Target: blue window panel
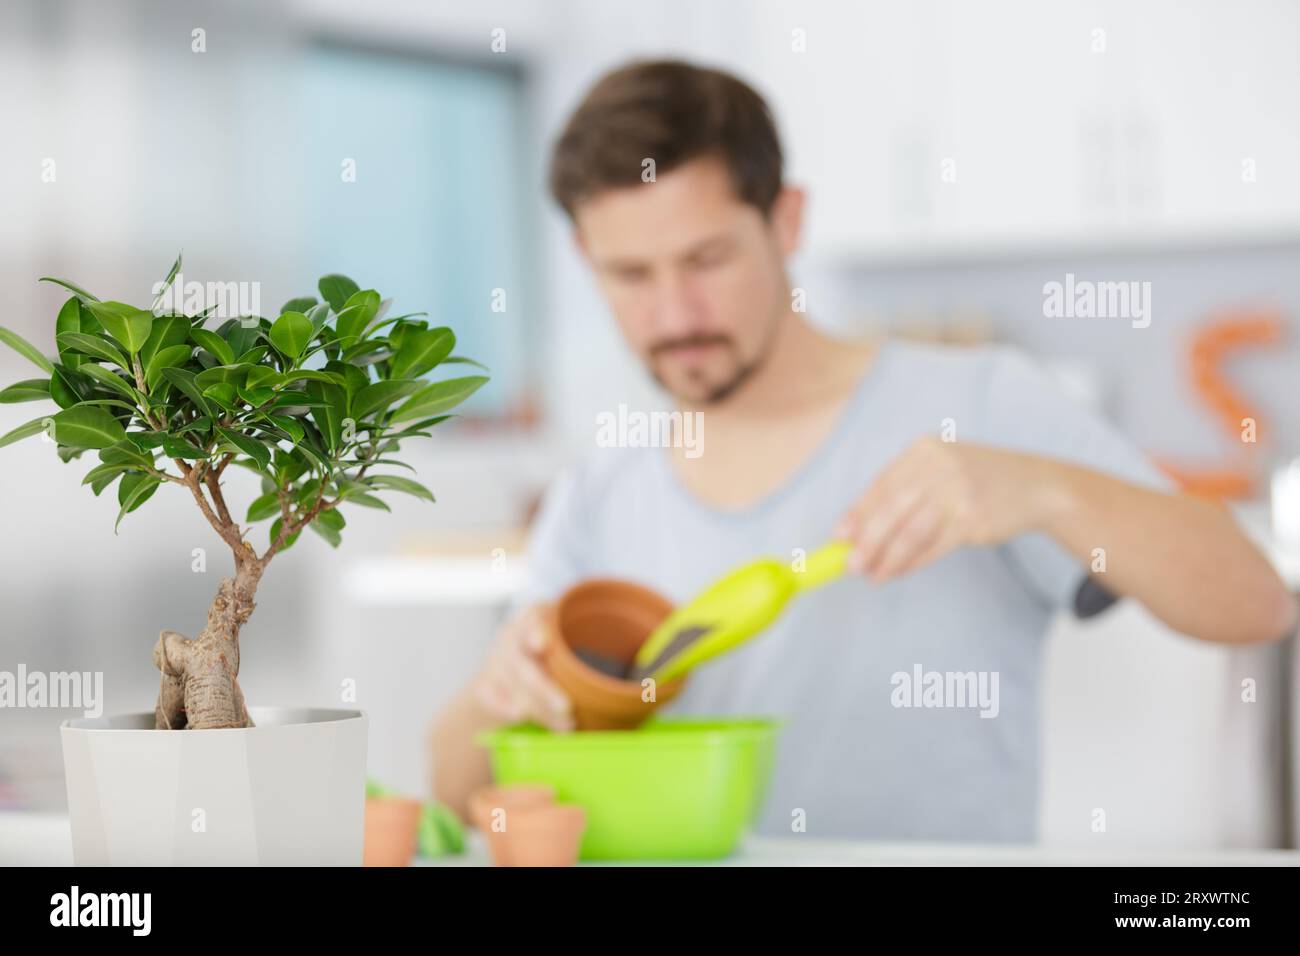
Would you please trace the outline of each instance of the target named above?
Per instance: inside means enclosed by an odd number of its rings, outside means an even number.
[[[316,269],[341,272],[393,299],[393,314],[428,310],[431,324],[452,326],[458,337],[457,353],[473,357],[491,368],[492,381],[464,406],[466,413],[498,417],[521,400],[531,384],[526,336],[524,246],[528,223],[523,201],[522,84],[515,73],[456,62],[321,45],[308,55],[302,99],[309,139],[302,147],[307,180],[307,250]],[[473,374],[473,366],[453,365],[433,371],[432,379]],[[505,313],[491,310],[495,289],[505,289]],[[355,161],[355,182],[344,181],[344,161]]]

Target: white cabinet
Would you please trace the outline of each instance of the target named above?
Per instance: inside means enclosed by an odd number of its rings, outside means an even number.
[[[1236,647],[1199,642],[1174,633],[1133,602],[1124,602],[1093,621],[1079,622],[1062,614],[1049,634],[1044,675],[1039,837],[1044,844],[1112,850],[1123,847],[1199,849],[1283,846],[1285,827],[1283,715],[1277,701],[1290,682],[1278,668],[1281,648],[1276,645]]]
[[[759,4],[748,30],[753,48],[750,72],[773,102],[785,134],[792,177],[813,186],[808,243],[818,258],[924,257],[939,254],[1136,243],[1201,243],[1300,236],[1300,56],[1300,5],[1262,0],[1228,5],[1202,0],[1093,5],[1006,0],[975,4],[952,0],[924,0],[906,4]]]

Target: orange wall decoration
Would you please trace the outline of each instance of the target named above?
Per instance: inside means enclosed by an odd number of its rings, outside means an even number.
[[[1275,344],[1282,339],[1285,325],[1281,315],[1273,311],[1242,311],[1226,313],[1211,320],[1194,336],[1190,353],[1190,369],[1192,381],[1198,395],[1219,421],[1241,451],[1235,456],[1238,460],[1220,469],[1204,470],[1187,468],[1164,460],[1159,465],[1189,493],[1223,499],[1248,497],[1254,492],[1260,475],[1261,459],[1255,452],[1264,444],[1266,426],[1260,415],[1237,391],[1222,367],[1227,354],[1241,349]],[[1243,434],[1253,420],[1254,442],[1244,441]]]

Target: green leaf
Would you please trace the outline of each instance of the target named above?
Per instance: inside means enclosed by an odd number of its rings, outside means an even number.
[[[416,469],[408,463],[393,459],[379,459],[362,459],[346,461],[339,461],[338,466],[344,470],[362,466],[371,467],[376,467],[382,465],[390,465],[396,467],[401,467],[416,474]]]
[[[186,439],[172,435],[165,435],[162,439],[161,445],[163,453],[169,458],[176,459],[193,460],[206,459],[210,457],[208,453],[194,445]]]
[[[302,441],[305,433],[303,426],[300,422],[290,416],[268,415],[265,417],[278,428],[282,431],[290,435],[295,444]]]
[[[242,355],[257,345],[259,339],[263,333],[263,325],[268,329],[271,325],[258,317],[247,317],[243,319],[230,319],[222,323],[218,330],[218,334],[229,343],[235,356]]]
[[[262,470],[269,469],[271,455],[270,451],[266,445],[241,433],[225,428],[219,427],[215,429],[221,438],[236,450],[255,460]]]
[[[192,355],[192,347],[188,344],[180,344],[166,347],[157,352],[149,363],[146,369],[146,385],[151,391],[155,388],[162,376],[164,369],[171,367],[178,367],[184,365]]]
[[[346,383],[342,376],[320,370],[306,369],[294,369],[281,374],[281,383],[286,384],[293,381],[303,380],[321,382],[342,386]]]
[[[206,416],[201,416],[193,421],[183,425],[174,431],[173,434],[178,436],[192,431],[207,432],[212,426],[212,419]]]
[[[343,388],[311,380],[308,385],[308,393],[321,404],[312,410],[312,418],[320,429],[327,448],[332,454],[339,446],[342,435],[342,422],[346,415],[346,396]]]
[[[333,547],[337,548],[341,542],[341,532],[345,524],[344,516],[336,510],[321,511],[309,524],[310,528],[329,543]]]
[[[362,365],[374,364],[391,358],[394,353],[389,347],[389,343],[382,339],[364,340],[360,341],[344,350],[340,357],[342,361]]]
[[[100,464],[87,473],[83,480],[82,485],[89,484],[97,497],[105,487],[127,470],[126,465],[116,464]]]
[[[280,513],[279,496],[273,492],[261,496],[252,502],[249,507],[246,518],[246,522],[260,521]]]
[[[178,254],[167,275],[160,285],[159,291],[153,301],[153,309],[156,310],[164,297],[167,291],[172,285],[181,268],[183,252]]]
[[[458,405],[484,385],[489,379],[484,376],[469,376],[434,383],[418,391],[392,414],[390,421],[395,424],[403,421],[435,415],[448,410]]]
[[[317,305],[318,300],[314,297],[309,296],[294,298],[285,303],[280,310],[281,314],[288,312],[298,312],[305,313]]]
[[[323,471],[327,471],[331,466],[325,455],[320,451],[310,446],[306,437],[293,448],[295,452],[300,454],[311,463],[311,465]]]
[[[217,382],[205,388],[203,392],[204,396],[225,409],[232,410],[237,409],[237,393],[235,385],[225,382]]]
[[[161,484],[161,480],[151,475],[133,473],[124,476],[119,486],[119,502],[121,506],[114,529],[115,534],[124,516],[139,507],[153,495],[157,488]]]
[[[318,288],[323,299],[328,302],[335,312],[341,312],[349,298],[359,291],[359,286],[351,279],[345,276],[337,274],[331,274],[322,277],[319,281]]]
[[[164,433],[151,431],[146,431],[128,432],[128,439],[143,452],[148,452],[160,447],[166,437]]]
[[[166,367],[162,369],[162,376],[178,389],[205,415],[211,416],[212,410],[195,381],[193,373],[177,368]]]
[[[88,302],[98,302],[97,297],[67,280],[47,276],[43,276],[37,281],[50,282],[62,286],[75,294],[78,298]]]
[[[379,475],[368,475],[364,480],[366,484],[372,487],[386,488],[406,493],[431,502],[435,501],[433,493],[426,487],[418,482],[401,476]]]
[[[471,358],[460,356],[450,356],[442,360],[441,364],[468,364],[478,368],[484,371],[490,371],[489,367]]]
[[[313,478],[305,483],[296,490],[295,495],[295,501],[299,506],[303,505],[317,497],[320,490],[320,479]]]
[[[385,300],[370,327],[366,328],[363,338],[368,338],[376,331],[386,326],[401,322],[416,316],[427,316],[428,312],[419,312],[384,318],[383,317],[387,310],[387,303],[392,300]]]
[[[273,367],[262,365],[250,368],[243,384],[250,388],[261,387],[278,387],[282,382],[280,374]],[[239,364],[243,364],[242,359]]]
[[[151,468],[155,465],[153,455],[148,455],[141,451],[139,447],[129,440],[124,440],[116,444],[100,450],[99,455],[100,461],[106,464],[127,465],[145,468]]]
[[[313,334],[312,322],[302,312],[290,311],[282,314],[274,323],[269,333],[269,337],[273,345],[285,356],[296,362],[301,356]]]
[[[235,386],[242,385],[246,379],[250,369],[244,366],[232,364],[213,366],[195,374],[195,385],[205,390],[212,385],[221,383]]]
[[[238,396],[246,403],[254,408],[260,408],[270,402],[277,395],[272,388],[251,388],[244,386],[238,386],[237,391]]]
[[[206,329],[196,328],[190,330],[190,336],[195,342],[218,360],[221,365],[226,366],[234,365],[235,359],[235,354],[230,344],[216,333]]]
[[[308,310],[304,310],[308,318],[312,323],[313,330],[312,337],[315,338],[325,326],[328,320],[330,313],[330,306],[328,302],[321,302]]]
[[[366,327],[378,312],[381,302],[379,293],[374,290],[364,290],[352,294],[345,303],[343,309],[338,312],[335,327],[341,345],[345,347],[357,341]]]
[[[391,512],[391,508],[383,501],[377,497],[365,493],[360,491],[345,494],[343,499],[350,503],[372,508]]]
[[[0,390],[0,403],[8,404],[39,400],[50,400],[50,379],[30,379],[20,381]]]
[[[144,404],[144,397],[135,388],[119,375],[95,363],[85,363],[77,368],[77,373],[91,378],[139,404]]]
[[[56,365],[54,373],[51,379],[51,396],[61,408],[68,408],[81,403],[87,398],[89,391],[87,384],[76,372],[62,365]]]
[[[53,416],[54,425],[52,437],[60,444],[76,448],[103,449],[126,440],[126,431],[118,420],[107,412],[95,407],[72,407],[59,412]]]
[[[409,336],[419,331],[427,329],[427,321],[415,322],[402,321],[397,323],[389,332],[388,340],[395,351],[400,351],[405,345]]]
[[[293,410],[296,415],[299,408],[304,415],[308,409],[327,404],[312,397],[305,392],[294,390],[287,390],[281,392],[270,408],[274,410]]]
[[[258,365],[269,350],[266,345],[260,345],[249,349],[238,356],[237,356],[235,364],[244,365]],[[265,371],[276,374],[275,369],[268,366],[261,366]]]
[[[420,420],[409,425],[397,432],[389,431],[383,436],[387,439],[400,439],[404,437],[412,436],[455,416],[451,415],[442,415]]]
[[[433,329],[413,331],[407,334],[391,363],[390,376],[394,378],[417,378],[431,370],[451,353],[456,341],[454,334],[450,328],[441,327]]]
[[[81,320],[82,306],[79,299],[74,296],[66,300],[59,312],[55,322],[56,344],[60,333],[70,332],[81,333]],[[61,362],[70,367],[74,367],[84,360],[82,356],[72,352],[60,344],[59,349]]]
[[[110,342],[98,336],[80,332],[61,332],[56,335],[56,340],[61,350],[76,351],[102,360],[111,362],[124,369],[130,369],[129,360]]]
[[[0,340],[31,361],[48,374],[53,374],[54,365],[51,361],[30,343],[16,333],[4,327],[0,327]]]
[[[132,355],[137,353],[148,339],[152,329],[154,318],[151,312],[120,302],[91,302],[86,306],[109,334]]]
[[[117,470],[110,473],[106,473],[97,477],[90,485],[90,486],[97,498],[106,487],[110,486],[114,481],[124,473],[124,470]]]
[[[120,399],[110,398],[94,398],[77,402],[76,405],[80,406],[110,408],[114,408],[123,410],[133,414],[138,414],[138,409],[135,404],[126,402]]]
[[[350,403],[354,396],[371,383],[371,379],[368,371],[357,366],[339,361],[327,363],[326,371],[343,377],[347,401]]]
[[[310,466],[309,458],[297,448],[287,450],[277,447],[273,453],[273,462],[275,470],[276,480],[281,486],[295,481],[305,473]],[[274,485],[270,488],[264,488],[264,491],[273,490]]]
[[[2,447],[44,431],[48,423],[52,423],[52,416],[47,415],[30,421],[21,425],[0,437],[0,447]]]
[[[351,412],[353,418],[359,422],[375,411],[386,409],[394,402],[419,390],[423,384],[415,380],[395,380],[389,379],[367,385],[358,392],[352,401]]]
[[[164,349],[187,343],[191,328],[189,320],[180,316],[166,316],[156,318],[148,339],[140,351],[140,360],[142,367],[148,369],[158,353]]]

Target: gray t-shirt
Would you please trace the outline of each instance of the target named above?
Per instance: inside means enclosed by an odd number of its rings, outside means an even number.
[[[809,836],[832,838],[1002,841],[1033,841],[1037,826],[1039,694],[1045,633],[1054,611],[1070,606],[1086,569],[1046,536],[1035,532],[993,548],[964,548],[909,576],[878,586],[855,574],[798,597],[768,631],[692,672],[682,693],[664,712],[699,715],[770,715],[783,719],[773,780],[757,832],[787,836],[801,817]],[[680,603],[736,565],[763,555],[794,559],[827,540],[841,516],[887,464],[921,436],[942,434],[947,419],[959,440],[1031,452],[1074,462],[1141,484],[1164,488],[1163,478],[1130,443],[1092,414],[1069,402],[1023,354],[1006,347],[955,349],[887,342],[822,445],[782,487],[743,511],[720,511],[701,502],[679,483],[663,448],[599,449],[548,491],[531,540],[529,600],[550,599],[586,576],[612,576],[635,580]],[[705,412],[703,450],[708,455],[708,416]]]

